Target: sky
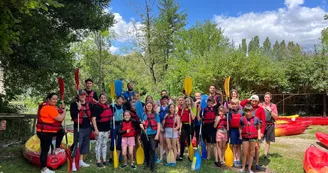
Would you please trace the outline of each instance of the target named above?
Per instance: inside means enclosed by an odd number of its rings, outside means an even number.
[[[176,0],[180,5],[180,9],[185,11],[188,15],[186,28],[190,28],[198,22],[202,22],[206,20],[210,20],[218,25],[216,27],[224,29],[224,35],[231,40],[233,40],[236,46],[240,44],[242,39],[246,38],[248,42],[257,34],[260,38],[260,42],[264,41],[267,36],[272,42],[285,40],[286,42],[293,41],[300,44],[302,48],[309,49],[313,48],[314,44],[318,44],[322,29],[328,26],[328,21],[323,20],[323,16],[328,13],[328,0]],[[138,14],[142,5],[143,0],[112,0],[108,11],[112,12],[115,16],[116,24],[111,28],[116,34],[116,38],[112,41],[112,45],[110,49],[112,53],[121,54],[124,47],[129,46],[135,39],[135,35],[141,31],[134,29],[141,26]],[[155,16],[158,12],[155,4],[153,13]]]

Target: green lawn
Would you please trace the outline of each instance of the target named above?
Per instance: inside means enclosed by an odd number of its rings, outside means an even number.
[[[310,128],[303,134],[295,136],[283,137],[276,138],[276,143],[272,144],[270,157],[268,160],[264,160],[261,156],[261,164],[268,167],[272,170],[277,173],[298,173],[303,172],[303,162],[304,152],[309,145],[313,144],[324,150],[326,150],[318,145],[314,133],[319,130],[328,133],[328,129],[324,126],[310,126]],[[0,172],[7,173],[32,172],[39,172],[39,168],[37,168],[31,165],[23,158],[21,153],[22,149],[22,146],[12,146],[14,147],[3,149],[1,150],[0,159]],[[119,168],[118,169],[114,169],[110,167],[100,169],[96,167],[95,162],[95,157],[93,149],[87,159],[87,163],[91,163],[91,168],[82,168],[79,172],[86,172],[90,173],[103,172],[118,172],[123,173],[144,171],[143,166],[139,164],[137,170],[131,170],[129,167],[123,170]],[[187,161],[177,162],[177,167],[173,168],[169,168],[160,164],[156,164],[157,172],[174,173],[185,173],[190,172],[190,163]],[[233,171],[219,169],[214,166],[214,161],[212,160],[210,161],[203,161],[202,166],[200,172],[212,173],[223,172],[228,173]],[[63,165],[60,169],[56,170],[56,172],[66,172],[66,165]]]

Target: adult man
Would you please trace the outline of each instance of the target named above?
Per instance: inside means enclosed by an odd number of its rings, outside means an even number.
[[[275,125],[274,123],[278,116],[277,106],[271,102],[272,96],[271,98],[271,94],[272,93],[266,92],[264,96],[264,102],[259,104],[259,106],[263,107],[265,111],[266,121],[266,126],[264,136],[266,142],[265,143],[264,156],[265,160],[267,158],[270,147],[270,142],[275,142],[275,132],[274,134]]]
[[[161,98],[164,98],[162,97],[167,96],[169,98],[168,105],[173,104],[172,98],[171,100],[166,90],[162,90],[161,93]],[[161,104],[161,99],[160,99],[155,103],[159,106],[163,104]]]
[[[124,101],[124,105],[127,110],[131,110],[131,106],[130,101],[132,101],[135,94],[134,90],[134,86],[132,82],[129,82],[127,85],[128,90],[123,93],[123,96],[125,100]]]
[[[253,95],[248,99],[244,100],[239,104],[243,107],[250,101],[253,108],[252,112],[253,116],[255,116],[260,120],[261,124],[261,138],[263,138],[265,132],[266,126],[265,112],[263,108],[264,107],[259,106],[259,98],[257,95]],[[256,166],[256,170],[261,170],[263,169],[259,166],[259,162],[260,146],[260,141],[258,141],[255,147],[255,152]]]
[[[86,102],[93,104],[99,103],[98,102],[98,98],[97,94],[93,89],[92,91],[93,81],[89,78],[85,80],[85,84],[86,88],[85,87],[86,95]]]

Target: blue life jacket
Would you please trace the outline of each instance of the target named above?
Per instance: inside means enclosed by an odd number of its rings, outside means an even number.
[[[169,106],[166,106],[165,108],[161,106],[160,107],[159,115],[160,119],[160,122],[162,122],[169,109]]]
[[[114,107],[114,115],[115,121],[122,121],[123,119],[123,114],[124,112],[123,107],[122,105],[120,109],[118,109],[115,104]]]

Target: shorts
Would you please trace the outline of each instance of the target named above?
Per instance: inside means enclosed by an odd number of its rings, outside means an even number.
[[[230,143],[233,145],[237,145],[242,144],[242,140],[239,139],[240,135],[239,130],[239,128],[231,128],[230,131]]]
[[[135,146],[135,137],[122,137],[122,145],[121,143],[122,147],[132,146]]]
[[[205,124],[203,125],[202,134],[204,139],[206,143],[213,144],[217,143],[216,142],[216,128],[214,128],[213,122],[212,124]]]
[[[273,124],[269,124],[271,125],[266,125],[264,136],[265,141],[270,142],[275,142],[275,132],[274,134],[275,125]]]
[[[227,133],[217,131],[216,134],[216,141],[219,142],[224,141],[224,142],[228,140],[227,137]]]
[[[259,142],[258,138],[242,138],[242,141],[245,142]]]
[[[177,131],[173,132],[173,135],[172,132],[173,128],[165,128],[165,136],[163,137],[168,138],[174,138],[174,139],[178,138],[178,132]]]
[[[86,128],[80,128],[78,134],[76,127],[74,130],[74,143],[77,144],[79,142],[80,154],[88,154],[90,150],[90,137],[92,130],[92,128],[90,127]],[[78,139],[79,141],[77,141]]]

